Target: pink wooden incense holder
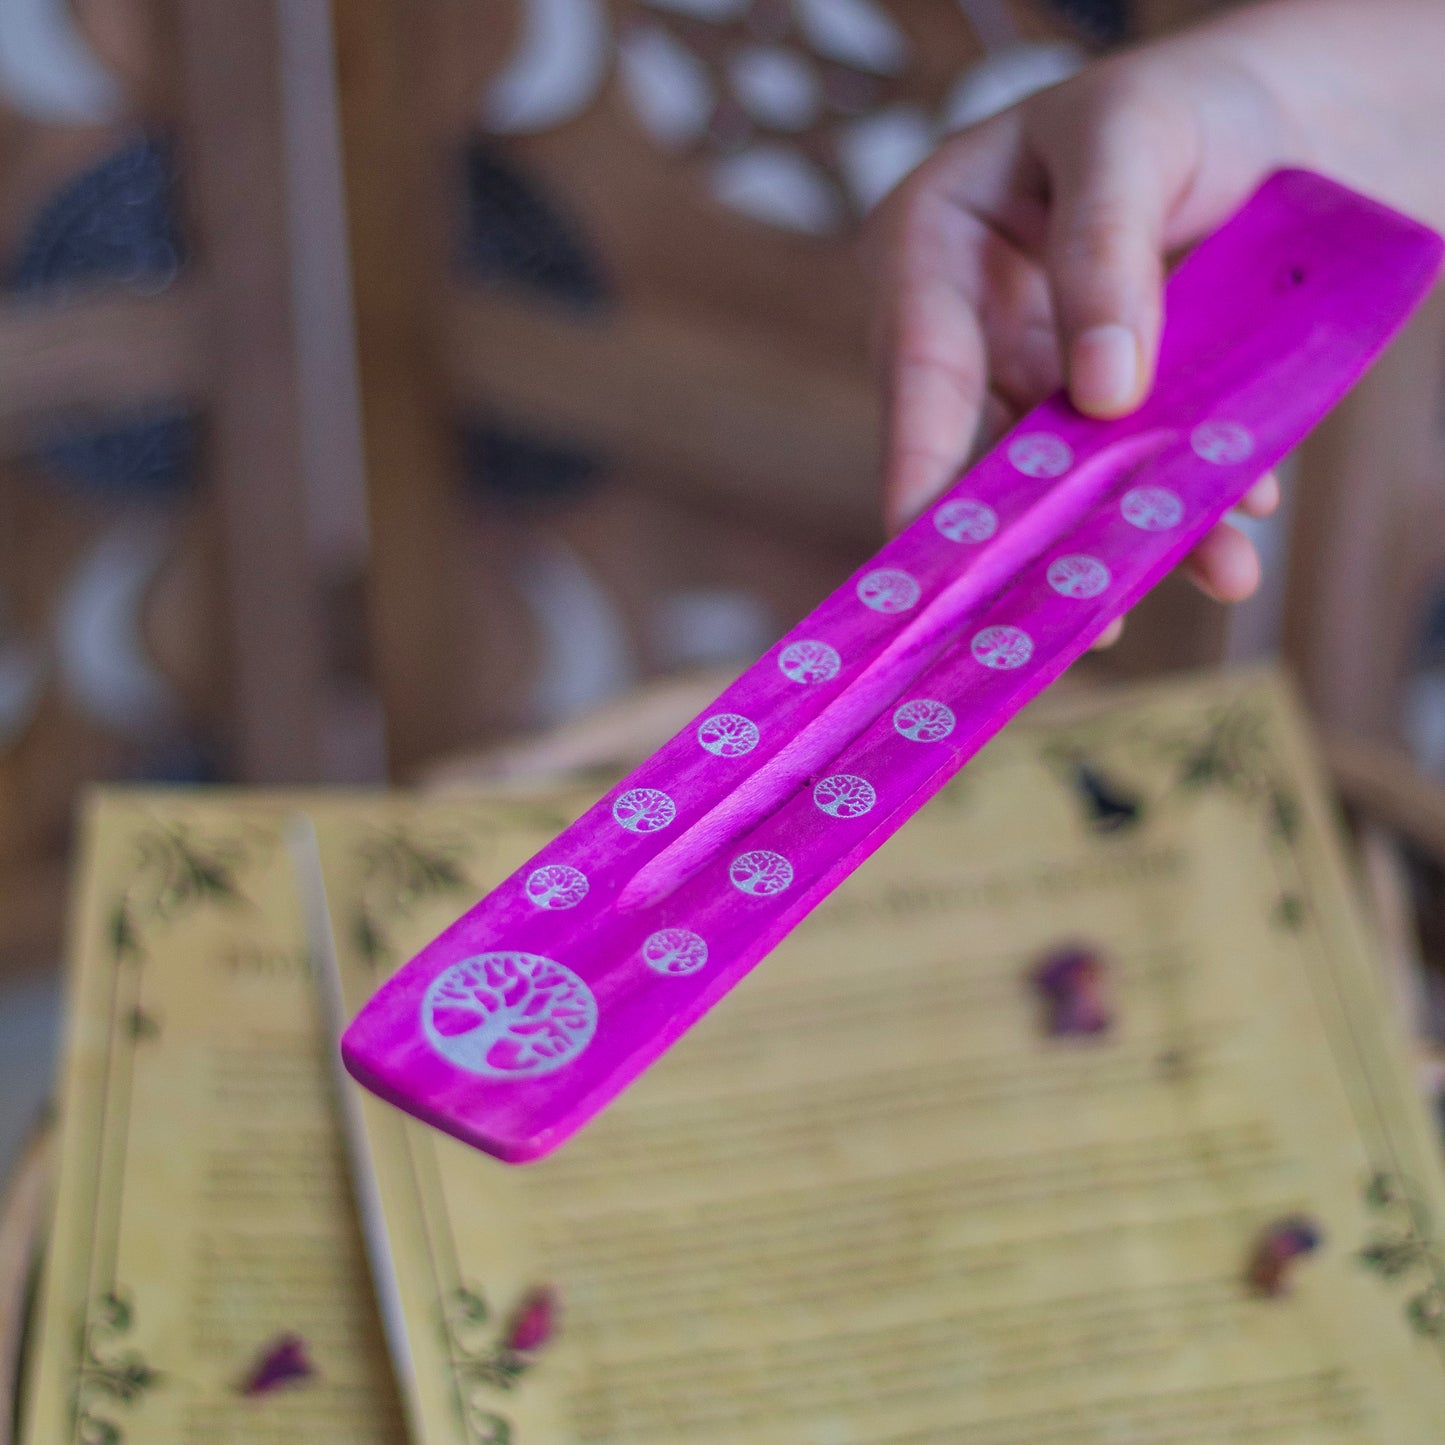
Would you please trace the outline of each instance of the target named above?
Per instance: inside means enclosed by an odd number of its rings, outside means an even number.
[[[1138,412],[1109,423],[1086,419],[1058,395],[1033,411],[934,505],[773,648],[704,713],[383,985],[342,1039],[344,1062],[359,1082],[415,1116],[507,1162],[545,1155],[597,1112],[718,1001],[1022,708],[1188,553],[1261,474],[1293,447],[1363,372],[1430,287],[1443,246],[1434,232],[1320,177],[1291,170],[1271,177],[1239,214],[1193,252],[1170,280],[1157,387]]]

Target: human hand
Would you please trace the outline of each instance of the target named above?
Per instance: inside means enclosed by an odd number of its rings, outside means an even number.
[[[875,329],[888,397],[885,508],[891,529],[904,525],[950,483],[968,460],[1063,383],[1080,410],[1097,417],[1123,416],[1142,401],[1151,387],[1161,324],[1161,290],[1166,260],[1223,223],[1274,168],[1301,161],[1286,115],[1229,39],[1196,32],[1108,59],[947,141],[881,208],[868,239],[881,289]],[[1257,587],[1261,570],[1253,545],[1226,521],[1202,539],[1184,567],[1206,593],[1220,600],[1242,600]],[[1252,488],[1238,510],[1258,518],[1272,513],[1280,494],[1271,474]]]

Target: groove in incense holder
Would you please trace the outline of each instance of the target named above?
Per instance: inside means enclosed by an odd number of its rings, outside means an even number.
[[[662,901],[724,848],[748,833],[783,801],[820,772],[864,728],[901,699],[906,688],[935,661],[961,624],[1000,594],[1018,574],[1059,543],[1105,497],[1142,478],[1150,461],[1179,436],[1176,431],[1163,428],[1112,443],[1043,493],[1017,521],[994,538],[968,567],[903,628],[883,652],[827,709],[733,792],[642,868],[622,890],[615,906],[624,913],[640,910]]]

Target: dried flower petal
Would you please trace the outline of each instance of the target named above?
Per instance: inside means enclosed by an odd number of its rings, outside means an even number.
[[[558,1313],[558,1303],[555,1293],[549,1288],[544,1287],[533,1290],[525,1296],[511,1317],[506,1338],[506,1347],[517,1353],[531,1353],[543,1348],[551,1339],[556,1330]]]
[[[1266,1297],[1279,1297],[1288,1293],[1290,1272],[1298,1260],[1316,1251],[1322,1243],[1322,1233],[1314,1222],[1303,1216],[1290,1216],[1274,1222],[1262,1233],[1253,1250],[1247,1274],[1248,1283],[1255,1292]]]
[[[1112,1023],[1112,1012],[1108,1005],[1107,970],[1102,957],[1092,949],[1071,945],[1047,955],[1034,971],[1034,984],[1046,1005],[1046,1031],[1053,1036],[1091,1035],[1106,1032]]]
[[[264,1348],[252,1369],[240,1387],[240,1392],[247,1397],[261,1396],[311,1377],[317,1373],[304,1341],[299,1335],[288,1333],[278,1337]]]

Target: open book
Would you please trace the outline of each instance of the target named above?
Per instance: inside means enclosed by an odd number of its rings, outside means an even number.
[[[414,1439],[427,1445],[1112,1445],[1437,1443],[1445,1413],[1445,1174],[1388,1010],[1321,784],[1287,694],[1272,679],[1207,679],[1053,703],[1024,716],[645,1078],[554,1157],[519,1169],[481,1157],[327,1074],[302,921],[334,1019],[596,796],[599,786],[451,798],[109,794],[97,805],[77,927],[60,1202],[31,1377],[29,1443]],[[1036,978],[1040,962],[1076,946],[1099,961],[1101,1029],[1050,1033]],[[256,1399],[237,1389],[256,1350],[290,1330],[303,1337],[314,1371]],[[337,1090],[381,1314],[372,1313],[326,1090]],[[1260,1291],[1259,1243],[1280,1220],[1308,1230],[1314,1245]],[[156,853],[160,835],[181,840],[189,863]],[[379,1359],[386,1336],[406,1424]],[[130,1360],[133,1389],[106,1388]]]

